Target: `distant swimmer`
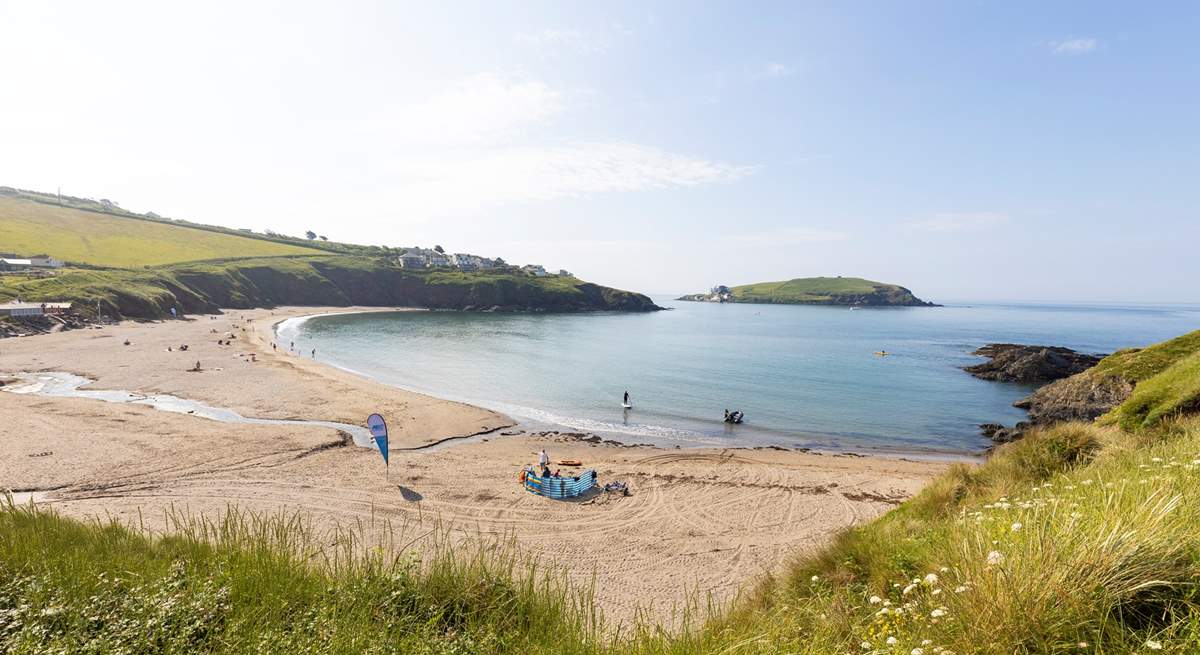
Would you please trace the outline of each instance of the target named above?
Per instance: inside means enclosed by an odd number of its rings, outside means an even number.
[[[876,351],[874,354],[878,356],[886,356],[890,355],[890,353],[884,350],[880,350],[882,351]]]

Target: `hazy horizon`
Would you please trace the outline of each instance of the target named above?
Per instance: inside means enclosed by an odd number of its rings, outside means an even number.
[[[8,63],[0,121],[6,128],[0,185],[118,201],[123,207],[198,222],[299,235],[310,229],[333,240],[396,246],[426,245],[567,269],[587,280],[660,296],[791,277],[844,275],[897,283],[933,301],[1200,302],[1195,244],[1200,242],[1200,71],[1199,6],[1182,2],[1157,5],[927,2],[911,5],[829,3],[693,6],[669,3],[374,4],[218,3],[184,7],[137,2],[0,4],[0,56]]]

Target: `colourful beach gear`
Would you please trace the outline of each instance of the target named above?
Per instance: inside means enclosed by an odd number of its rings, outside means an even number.
[[[550,477],[541,477],[532,472],[525,472],[524,481],[525,489],[532,493],[554,499],[564,499],[577,497],[595,487],[597,483],[597,475],[595,469],[589,469],[576,476]]]

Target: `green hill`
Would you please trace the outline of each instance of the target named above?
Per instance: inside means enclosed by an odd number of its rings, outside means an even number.
[[[71,263],[105,267],[130,268],[225,258],[322,254],[319,250],[262,239],[230,234],[173,223],[53,205],[26,198],[0,195],[0,251],[28,255],[44,253]]]
[[[0,302],[18,298],[29,301],[71,301],[88,314],[98,306],[105,315],[129,318],[161,318],[175,308],[186,313],[212,313],[220,309],[284,305],[367,306],[406,306],[442,309],[540,311],[647,311],[659,308],[644,295],[591,284],[570,276],[533,276],[512,268],[473,272],[444,269],[401,269],[394,261],[399,249],[303,239],[275,234],[257,234],[128,212],[109,202],[0,187],[0,251],[28,255],[44,253],[67,261],[70,267],[53,276],[0,275]]]
[[[896,285],[849,277],[813,277],[774,282],[767,282],[738,286],[726,289],[719,287],[706,294],[695,294],[682,297],[678,300],[745,303],[889,306],[935,306],[916,297],[906,288]]]

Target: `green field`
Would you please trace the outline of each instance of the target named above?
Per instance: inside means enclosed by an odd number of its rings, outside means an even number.
[[[223,258],[262,257],[291,255],[322,254],[319,250],[265,240],[238,236],[162,222],[110,215],[0,195],[0,252],[11,252],[23,255],[44,254],[73,263],[106,267],[129,268]]]

